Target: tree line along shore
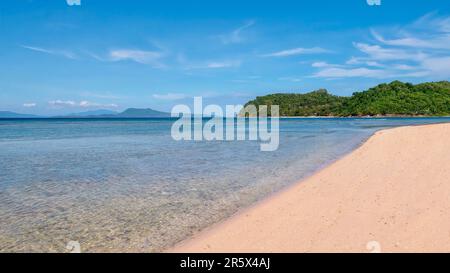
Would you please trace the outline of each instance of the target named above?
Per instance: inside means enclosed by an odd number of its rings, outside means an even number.
[[[362,92],[356,92],[350,97],[342,96],[338,96],[331,94],[325,89],[317,90],[306,94],[286,93],[277,93],[258,97],[254,100],[248,102],[244,106],[253,105],[258,109],[260,105],[268,105],[270,115],[270,105],[279,105],[280,116],[286,117],[303,116],[331,116],[338,117],[361,116],[450,116],[450,81],[445,81],[421,83],[416,85],[399,81],[392,81],[394,82],[381,84]]]

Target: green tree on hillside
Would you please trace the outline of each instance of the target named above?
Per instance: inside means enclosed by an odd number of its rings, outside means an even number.
[[[416,85],[395,81],[388,84],[381,84],[366,91],[360,92],[356,92],[350,97],[343,97],[332,95],[323,89],[304,94],[293,94],[281,93],[258,97],[254,100],[247,103],[257,106],[262,105],[280,105],[280,116],[370,116],[381,115],[426,116],[435,116],[450,115],[450,82],[446,81],[424,83]]]

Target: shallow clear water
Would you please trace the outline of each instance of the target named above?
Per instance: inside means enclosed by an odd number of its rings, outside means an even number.
[[[78,241],[85,252],[111,251],[160,251],[199,230],[310,174],[314,171],[357,147],[376,130],[403,125],[450,122],[450,118],[388,118],[384,119],[282,119],[280,126],[280,146],[276,152],[261,152],[259,143],[251,141],[207,142],[173,141],[169,131],[174,120],[164,119],[121,120],[77,119],[0,120],[0,252],[27,251],[64,252],[69,241]]]

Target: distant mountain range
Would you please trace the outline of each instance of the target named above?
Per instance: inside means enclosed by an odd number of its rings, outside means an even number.
[[[129,108],[124,111],[119,113],[114,111],[101,109],[102,110],[96,110],[77,113],[73,113],[68,115],[60,116],[53,116],[51,117],[23,114],[7,111],[0,111],[0,118],[153,118],[170,117],[170,113],[158,111],[149,108],[147,109]]]
[[[74,113],[67,115],[63,116],[66,117],[86,117],[95,116],[112,115],[116,115],[119,113],[115,111],[101,109],[101,110],[86,111],[84,112]]]
[[[21,114],[13,112],[7,111],[0,111],[0,118],[39,118],[39,116],[27,114]]]
[[[128,108],[123,112],[116,115],[117,117],[128,118],[138,118],[145,117],[143,118],[150,117],[170,117],[170,113],[157,111],[149,108],[148,109]]]

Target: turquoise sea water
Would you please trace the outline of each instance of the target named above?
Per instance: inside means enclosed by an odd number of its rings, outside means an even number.
[[[79,241],[82,251],[90,252],[107,251],[159,251],[187,237],[197,231],[276,191],[303,178],[355,148],[377,130],[391,127],[442,122],[450,122],[450,118],[319,119],[298,119],[281,119],[280,126],[280,146],[276,152],[261,152],[259,143],[253,141],[207,142],[173,141],[170,135],[172,119],[56,119],[0,120],[0,252],[25,251],[64,252],[69,241]]]

